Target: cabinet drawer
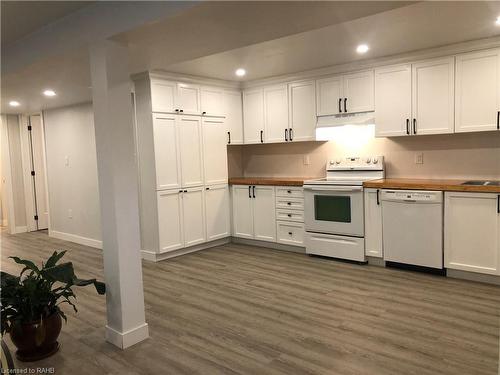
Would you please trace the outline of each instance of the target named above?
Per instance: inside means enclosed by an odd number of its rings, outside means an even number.
[[[288,197],[303,198],[304,196],[303,192],[303,188],[299,187],[288,187],[284,186],[286,187],[276,187],[276,195],[279,197]]]
[[[300,222],[304,222],[304,215],[303,211],[298,210],[280,209],[276,211],[276,218],[277,220],[288,221]]]
[[[303,246],[304,234],[304,225],[301,223],[297,223],[285,222],[277,221],[277,242],[280,243],[294,245],[299,246]]]
[[[290,197],[291,198],[280,197],[276,197],[276,208],[278,209],[285,208],[283,209],[303,210],[304,208],[304,199],[300,198],[296,198]]]

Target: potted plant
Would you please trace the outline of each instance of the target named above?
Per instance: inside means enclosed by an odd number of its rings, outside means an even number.
[[[105,294],[105,284],[94,279],[86,280],[79,279],[75,276],[72,262],[57,264],[64,255],[65,251],[59,252],[55,251],[39,269],[32,261],[11,257],[15,262],[24,266],[18,277],[1,271],[1,333],[9,332],[12,341],[17,348],[16,357],[22,361],[32,361],[47,357],[55,353],[59,347],[57,340],[61,329],[62,319],[66,320],[66,314],[60,309],[61,304],[66,303],[72,306],[75,312],[77,311],[75,304],[76,297],[72,289],[73,286],[84,286],[93,284],[99,294]]]

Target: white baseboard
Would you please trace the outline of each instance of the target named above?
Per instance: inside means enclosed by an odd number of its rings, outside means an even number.
[[[49,236],[55,238],[72,242],[83,245],[100,249],[102,249],[102,241],[77,235],[53,230],[49,230]]]
[[[146,339],[149,337],[148,323],[143,323],[143,324],[135,328],[122,333],[106,325],[105,330],[105,339],[110,343],[116,346],[121,349],[125,349]]]
[[[276,250],[288,251],[292,252],[301,253],[305,253],[305,247],[283,244],[275,242],[271,242],[259,240],[249,239],[236,237],[232,237],[231,242],[238,244],[248,245],[268,248]]]
[[[28,231],[27,226],[16,226],[18,227],[14,227],[10,234],[24,233]]]
[[[164,260],[179,256],[198,251],[230,243],[230,237],[226,237],[186,248],[183,248],[167,252],[161,253],[157,253],[153,251],[145,250],[141,250],[141,255],[144,260],[153,261],[155,262]]]

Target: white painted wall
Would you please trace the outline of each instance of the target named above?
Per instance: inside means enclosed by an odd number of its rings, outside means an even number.
[[[100,247],[101,241],[101,234],[99,200],[93,111],[91,103],[77,105],[44,111],[44,115],[47,161],[47,173],[49,192],[50,234],[56,237],[87,244],[91,246]]]

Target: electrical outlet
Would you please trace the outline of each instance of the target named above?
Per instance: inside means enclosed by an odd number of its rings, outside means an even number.
[[[305,154],[304,156],[303,154],[303,164],[306,165],[310,165],[310,159],[309,155]]]
[[[68,209],[68,218],[71,219],[73,218],[73,213],[72,209]]]
[[[415,164],[423,164],[424,162],[423,154],[421,151],[420,153],[416,153],[415,156]]]

